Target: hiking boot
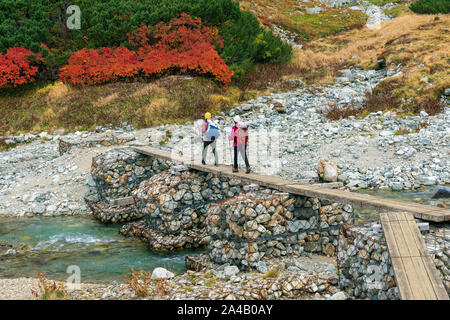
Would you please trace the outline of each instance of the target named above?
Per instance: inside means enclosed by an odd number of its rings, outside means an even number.
[[[233,168],[232,172],[234,173],[238,173],[239,171],[240,170],[236,169]]]
[[[246,171],[247,174],[251,172],[251,168],[249,166],[248,168],[247,166]]]
[[[205,161],[203,159],[202,161],[202,165],[206,165]]]

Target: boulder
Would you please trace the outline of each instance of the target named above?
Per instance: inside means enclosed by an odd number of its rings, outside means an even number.
[[[426,177],[423,179],[423,183],[426,187],[427,186],[435,185],[437,181],[437,178],[433,176],[428,176],[430,177]]]
[[[154,269],[151,276],[151,280],[155,280],[168,279],[174,278],[175,274],[171,272],[164,268],[159,267]]]
[[[318,172],[319,176],[323,181],[330,182],[335,182],[337,181],[338,173],[338,169],[336,165],[332,162],[329,160],[321,160],[318,167]]]
[[[278,112],[279,113],[286,113],[286,111],[287,111],[285,106],[282,101],[278,100],[273,100],[272,102],[274,106],[274,110]]]
[[[261,261],[259,261],[256,265],[256,267],[257,271],[264,274],[268,272],[268,269],[265,263]]]
[[[239,272],[239,268],[236,266],[228,266],[224,268],[224,273],[225,277],[229,278],[238,274]]]
[[[58,136],[64,135],[65,131],[65,129],[58,129],[54,131],[53,134],[56,135],[60,135]]]
[[[338,292],[332,295],[330,299],[333,300],[347,300],[347,297],[345,293],[341,291],[339,292]]]
[[[309,7],[305,8],[307,14],[317,14],[324,10],[323,8],[316,6],[314,7]]]
[[[319,177],[317,172],[313,171],[304,171],[306,172],[302,172],[301,175],[302,178],[308,180],[317,180]]]
[[[439,199],[446,198],[450,198],[450,187],[446,186],[437,186],[432,197],[432,199]]]
[[[354,76],[351,70],[349,69],[342,69],[344,70],[340,70],[339,72],[350,81],[353,81],[354,80]]]

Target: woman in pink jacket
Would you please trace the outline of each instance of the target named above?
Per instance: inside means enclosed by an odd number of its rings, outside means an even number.
[[[250,173],[250,167],[247,155],[248,135],[248,128],[246,124],[242,122],[240,116],[235,116],[233,120],[234,120],[235,124],[232,128],[229,138],[230,141],[233,141],[234,153],[234,159],[233,172],[239,172],[238,165],[238,153],[240,153],[245,163],[246,167],[246,173]]]

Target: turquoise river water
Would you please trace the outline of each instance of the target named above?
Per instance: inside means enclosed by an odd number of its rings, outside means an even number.
[[[168,254],[158,254],[153,252],[140,240],[126,238],[119,234],[120,225],[103,225],[93,217],[64,217],[0,218],[0,243],[6,243],[12,245],[16,248],[25,245],[29,249],[15,255],[0,255],[0,278],[36,277],[37,273],[36,268],[45,274],[50,279],[64,280],[70,275],[66,273],[68,265],[77,265],[81,269],[81,282],[106,283],[114,281],[123,281],[125,276],[129,275],[131,268],[150,271],[157,267],[164,267],[177,273],[185,271],[184,257],[190,255],[201,253],[202,249],[176,251]]]

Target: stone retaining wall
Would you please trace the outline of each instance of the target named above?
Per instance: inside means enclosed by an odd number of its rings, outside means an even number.
[[[205,220],[207,205],[210,203],[220,201],[234,196],[238,194],[243,190],[240,180],[221,177],[220,179],[214,174],[190,170],[182,166],[173,167],[169,170],[161,172],[142,182],[132,193],[134,199],[138,210],[141,214],[146,216],[147,226],[154,230],[166,234],[177,235],[185,231],[196,229],[200,230],[205,228]]]
[[[367,298],[372,300],[377,299],[383,300],[388,299],[399,299],[399,295],[384,234],[378,222],[365,227],[346,226],[340,229],[337,259],[340,279],[339,282],[340,289],[345,291],[349,297],[360,299]],[[450,278],[448,273],[450,248],[442,230],[436,231],[436,230],[424,235],[425,242],[437,269],[440,273],[444,286],[450,295]]]
[[[92,212],[93,216],[97,219],[103,223],[118,223],[131,221],[139,219],[144,216],[135,208],[137,207],[133,204],[129,204],[121,206],[111,206],[109,202],[105,202],[100,200],[97,194],[93,195],[89,195],[84,198],[85,202]]]
[[[382,300],[393,299],[399,299],[398,290],[395,283],[393,271],[384,235],[380,232],[374,231],[369,228],[363,228],[344,226],[340,230],[337,259],[339,274],[339,286],[341,290],[344,290],[348,297],[360,299]]]
[[[120,229],[120,234],[127,237],[136,237],[147,243],[152,250],[163,252],[179,249],[194,248],[205,245],[211,240],[204,229],[195,229],[182,231],[177,235],[169,234],[165,234],[149,227],[148,226],[145,220],[140,220],[126,224]]]
[[[450,252],[450,248],[446,248],[448,249],[432,254],[432,256],[433,260],[437,268],[441,275],[445,289],[446,289],[447,293],[450,297],[450,277],[449,270],[450,266],[449,261]]]
[[[231,263],[244,267],[249,266],[254,267],[262,257],[277,257],[300,253],[304,251],[322,253],[333,256],[336,249],[339,223],[353,223],[352,207],[314,198],[302,197],[267,189],[262,191],[253,191],[241,194],[235,197],[222,202],[210,204],[208,209],[206,227],[211,239],[208,245],[210,259],[218,263]]]
[[[125,197],[131,195],[131,191],[142,181],[149,178],[154,175],[169,168],[168,162],[166,161],[140,154],[128,147],[124,148],[114,149],[106,152],[92,159],[91,174],[98,192],[99,196],[103,201]]]
[[[111,223],[126,222],[136,220],[144,216],[136,207],[134,203],[130,202],[124,204],[112,205],[110,200],[115,200],[131,196],[131,191],[141,182],[160,172],[169,169],[170,162],[143,155],[134,151],[128,147],[116,149],[110,150],[93,158],[91,168],[91,175],[95,185],[88,193],[84,199],[87,205],[91,210],[94,217],[104,223]]]
[[[436,266],[442,277],[444,286],[448,294],[450,295],[450,276],[449,272],[450,266],[450,230],[447,228],[443,228],[441,229],[434,229],[432,230],[424,236],[426,245]]]
[[[233,266],[218,266],[212,262],[207,256],[201,255],[191,257],[186,256],[186,266],[188,270],[193,270],[196,272],[188,271],[188,274],[195,276],[196,273],[214,270],[213,273],[219,279],[233,281],[232,285],[225,286],[217,285],[208,289],[208,298],[213,297],[217,299],[254,299],[258,300],[273,299],[309,299],[334,294],[339,290],[336,288],[337,282],[336,276],[323,273],[315,273],[311,274],[306,271],[289,271],[284,268],[284,261],[277,266],[270,269],[276,271],[277,276],[271,277],[258,276],[253,274],[249,280],[241,273],[233,275]],[[245,288],[240,284],[244,281],[246,282]],[[226,270],[231,268],[231,272]]]

